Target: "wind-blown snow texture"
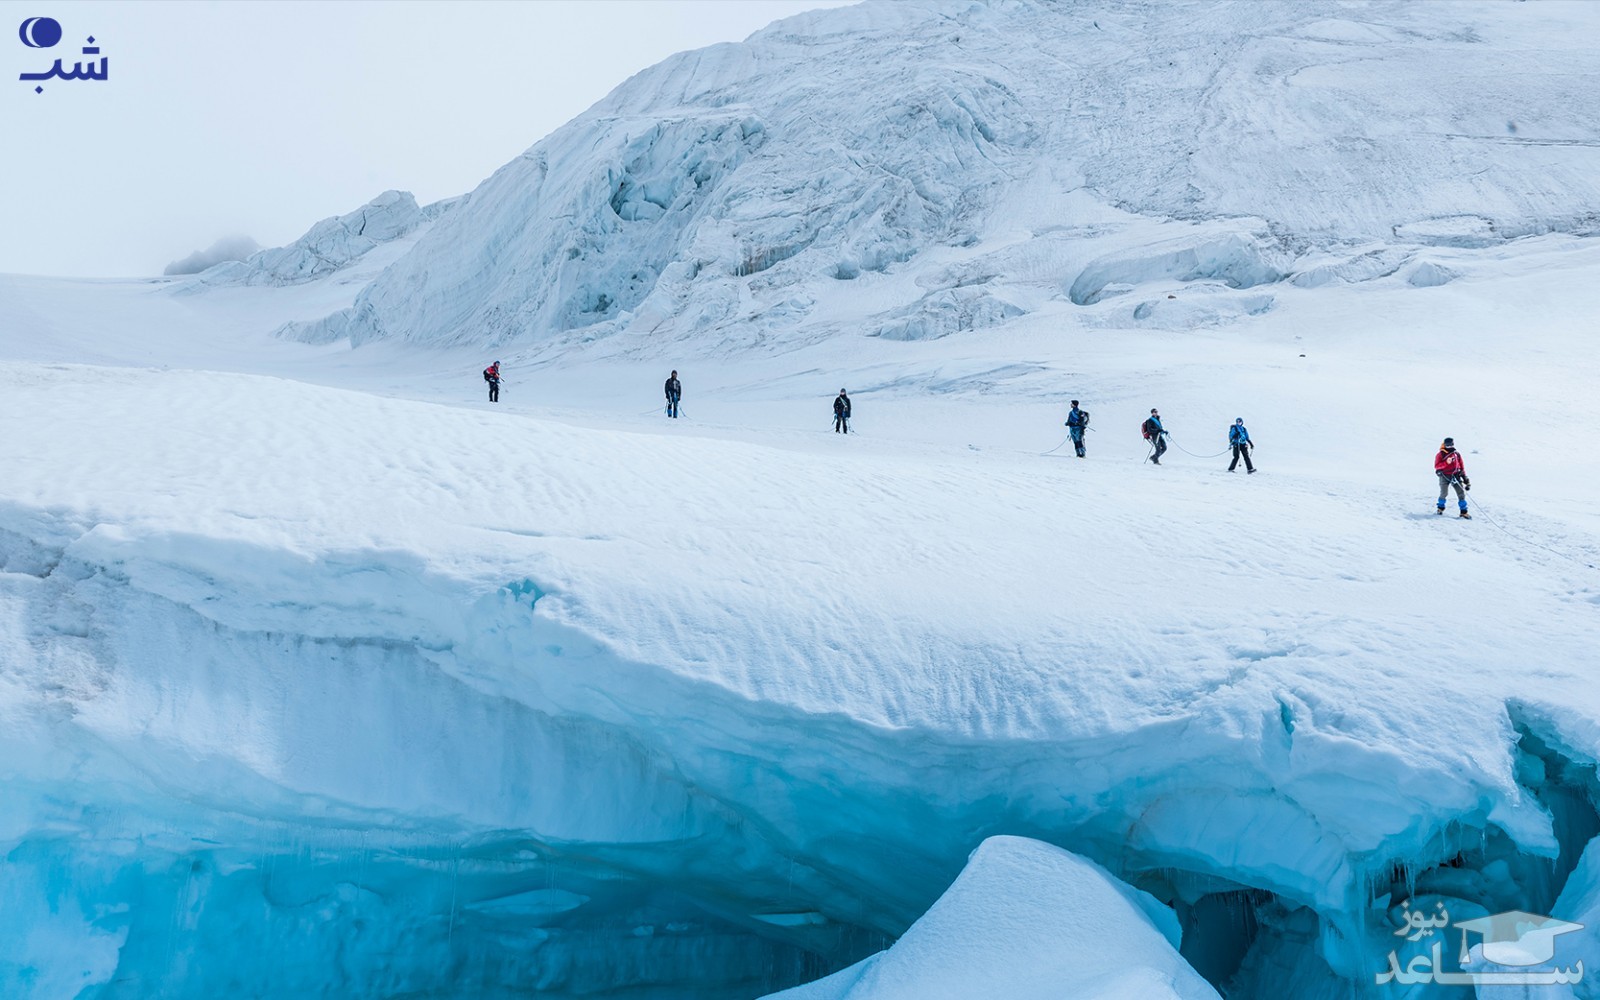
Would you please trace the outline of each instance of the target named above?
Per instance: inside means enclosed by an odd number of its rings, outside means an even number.
[[[757,997],[858,966],[914,973],[915,921],[976,943],[973,964],[1008,961],[991,916],[1018,871],[1089,872],[1081,862],[1015,842],[957,883],[968,854],[995,834],[1047,841],[1105,868],[1082,886],[1171,908],[1119,961],[1186,981],[1169,948],[1229,998],[1373,996],[1403,900],[1437,897],[1461,913],[1519,908],[1589,923],[1566,947],[1599,967],[1600,700],[1591,683],[1600,595],[1599,477],[1573,441],[1599,380],[1600,242],[1586,237],[1595,201],[1594,4],[928,6],[894,2],[807,16],[649,70],[441,214],[388,197],[395,224],[380,243],[334,219],[294,246],[255,254],[240,280],[93,282],[0,278],[0,905],[0,994],[32,997],[471,996]],[[1479,519],[1436,518],[1430,456],[1446,433],[1463,443]],[[1228,474],[1216,456],[1239,413],[1260,443],[1260,475]],[[1073,396],[1093,412],[1087,460],[1050,454]],[[1133,429],[1159,405],[1176,445],[1157,469]],[[860,436],[829,434],[829,399],[848,386]],[[684,376],[684,420],[660,416],[666,369]],[[495,356],[506,363],[502,401],[491,408],[477,374]],[[1110,957],[1075,938],[1059,954]],[[1106,997],[1145,993],[1104,978]]]

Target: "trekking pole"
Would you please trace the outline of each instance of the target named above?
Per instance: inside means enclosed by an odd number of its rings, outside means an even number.
[[[1160,439],[1160,434],[1165,432],[1158,432],[1157,434],[1148,439],[1149,445],[1149,451],[1145,457],[1145,461],[1152,461],[1155,455]]]

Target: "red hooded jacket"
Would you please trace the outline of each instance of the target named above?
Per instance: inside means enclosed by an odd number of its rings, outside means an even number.
[[[1464,463],[1459,453],[1453,449],[1449,450],[1441,449],[1436,456],[1435,463],[1436,473],[1447,476],[1464,475]]]

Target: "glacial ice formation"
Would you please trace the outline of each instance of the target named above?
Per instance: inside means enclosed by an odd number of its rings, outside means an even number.
[[[1009,307],[1028,313],[1039,282],[1091,304],[1111,285],[1216,279],[1241,288],[1403,247],[1492,248],[1528,234],[1593,232],[1600,205],[1591,138],[1600,128],[1590,80],[1594,18],[1588,6],[1379,2],[1337,12],[1316,4],[1054,3],[905,0],[804,14],[775,24],[745,41],[681,54],[646,70],[497,172],[344,311],[288,326],[286,335],[316,343],[392,339],[414,344],[553,345],[635,334],[621,349],[659,353],[680,343],[786,346],[853,331],[917,340],[1006,320]],[[970,317],[960,287],[920,281],[955,262],[1029,244],[1043,269],[1027,277],[1008,271]],[[823,276],[868,284],[881,301],[865,330],[851,331],[801,290]],[[1395,267],[1343,266],[1339,280],[1369,280]],[[1071,233],[1076,247],[1061,254],[1059,233]],[[914,271],[918,287],[891,279]]]
[[[227,261],[208,268],[194,279],[196,286],[243,285],[284,286],[312,281],[342,270],[378,246],[403,237],[438,215],[453,200],[420,209],[411,193],[388,190],[360,208],[345,215],[321,220],[293,244],[257,251],[244,260]]]

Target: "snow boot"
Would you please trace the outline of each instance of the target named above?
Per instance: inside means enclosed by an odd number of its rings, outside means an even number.
[[[1468,510],[1462,509],[1459,513],[1458,517],[1462,519],[1471,519],[1471,515]]]
[[[1445,506],[1438,506],[1436,509],[1436,514],[1443,515],[1445,510]]]

